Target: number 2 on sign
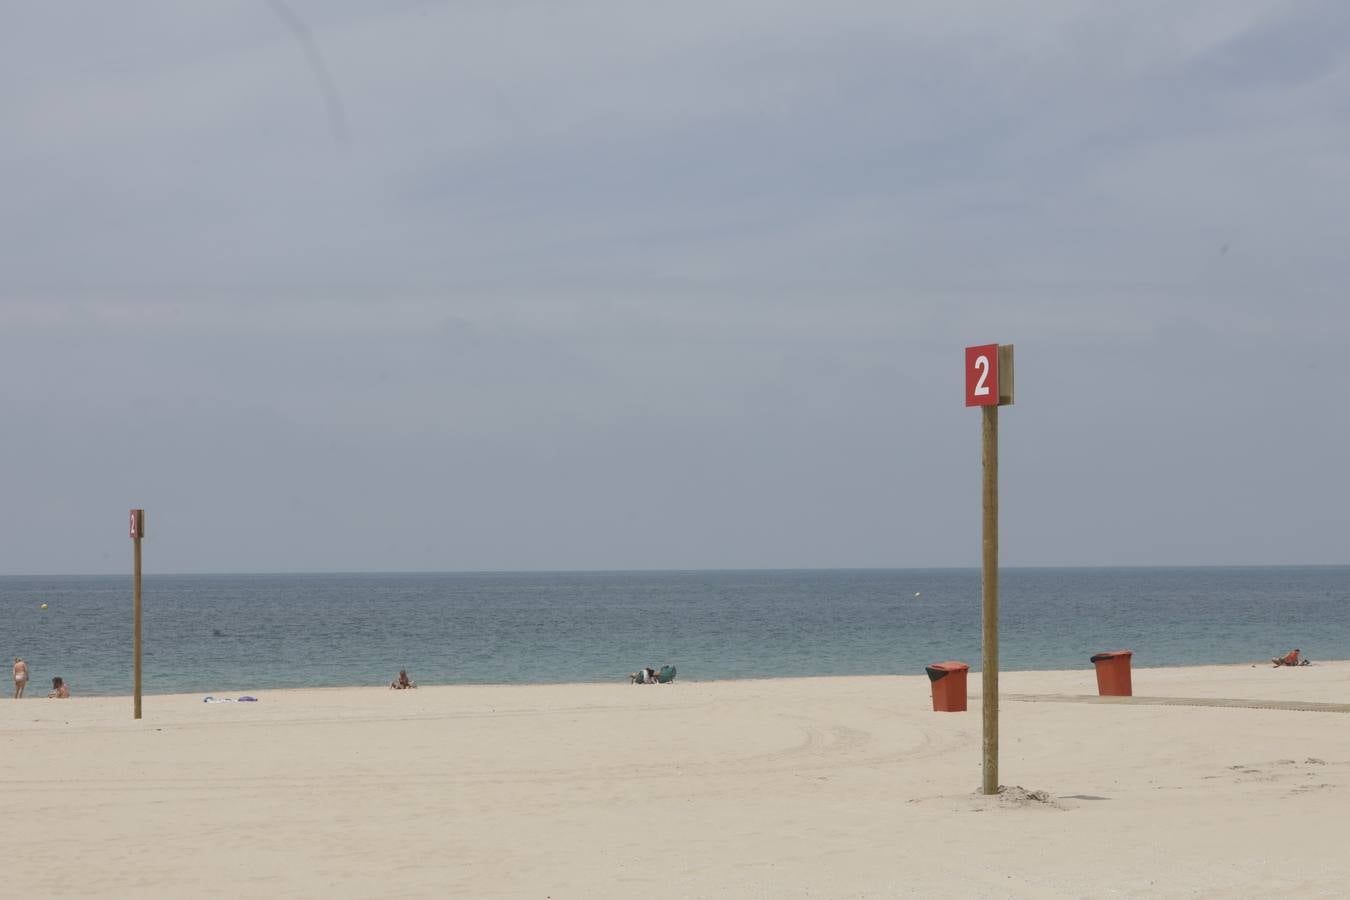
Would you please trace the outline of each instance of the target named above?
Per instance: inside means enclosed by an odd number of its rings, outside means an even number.
[[[990,406],[999,404],[999,384],[998,361],[999,344],[990,344],[969,347],[965,349],[966,365],[966,377],[965,406]]]
[[[980,370],[980,375],[973,392],[974,396],[978,397],[983,396],[988,396],[990,392],[987,382],[989,371],[989,357],[985,355],[980,355],[975,359],[974,367]]]

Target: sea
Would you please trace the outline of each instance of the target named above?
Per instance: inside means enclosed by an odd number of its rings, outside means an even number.
[[[642,666],[675,665],[680,681],[842,675],[922,674],[927,663],[958,659],[978,668],[981,655],[981,576],[978,569],[217,575],[146,575],[143,580],[143,689],[145,693],[243,693],[285,688],[388,684],[402,667],[420,684],[616,682]],[[1186,568],[1004,568],[1000,574],[1000,669],[1090,669],[1092,653],[1129,648],[1136,667],[1255,662],[1299,647],[1310,659],[1350,659],[1350,566]],[[129,576],[0,576],[0,653],[27,660],[32,674],[30,694],[44,697],[52,676],[62,676],[78,696],[131,694],[133,687],[133,592]]]

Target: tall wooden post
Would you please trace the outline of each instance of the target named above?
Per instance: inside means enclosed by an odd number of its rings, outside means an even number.
[[[983,511],[982,534],[982,644],[983,774],[982,789],[984,794],[995,794],[999,792],[998,759],[999,689],[998,580],[998,405],[989,405],[982,408],[982,459],[983,479],[982,502]]]
[[[998,539],[998,407],[1013,403],[1013,345],[988,344],[966,348],[966,406],[982,406],[982,635],[983,655],[982,668],[983,794],[997,794],[1000,790],[998,769],[999,727]]]
[[[134,682],[134,719],[142,719],[142,641],[141,542],[144,535],[144,509],[133,509],[130,513],[130,532],[133,542],[133,638]]]

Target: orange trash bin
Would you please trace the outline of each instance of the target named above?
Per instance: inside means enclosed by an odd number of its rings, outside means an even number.
[[[967,711],[967,690],[966,686],[968,665],[958,661],[947,661],[926,666],[926,670],[931,682],[933,711]]]
[[[1089,659],[1095,664],[1099,696],[1132,696],[1131,669],[1132,651],[1125,650],[1097,653]]]

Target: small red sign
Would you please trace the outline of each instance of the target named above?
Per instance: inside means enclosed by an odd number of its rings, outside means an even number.
[[[129,526],[130,538],[144,538],[144,509],[131,509],[129,517]]]
[[[998,370],[999,344],[988,344],[965,348],[965,406],[997,406],[1000,401]]]

